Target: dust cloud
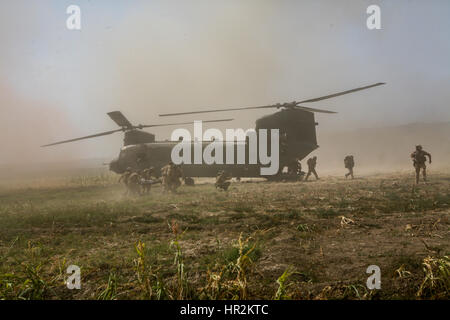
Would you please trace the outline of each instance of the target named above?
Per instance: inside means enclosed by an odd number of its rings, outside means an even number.
[[[319,167],[340,170],[345,154],[354,154],[358,166],[373,170],[410,167],[409,154],[418,142],[436,157],[436,166],[449,159],[448,123],[436,123],[449,120],[450,44],[447,34],[449,21],[445,15],[449,2],[438,2],[427,6],[414,1],[385,2],[383,9],[384,28],[380,31],[368,31],[365,25],[367,2],[303,1],[234,1],[218,2],[204,1],[182,2],[177,1],[143,2],[78,1],[82,11],[82,31],[76,32],[65,30],[66,8],[70,1],[29,3],[24,0],[1,4],[0,17],[0,106],[1,144],[0,165],[4,167],[54,162],[72,162],[79,159],[97,159],[89,165],[101,167],[103,162],[117,155],[123,140],[120,133],[105,137],[42,149],[40,145],[118,128],[105,113],[119,109],[134,124],[151,124],[227,118],[234,118],[234,122],[209,125],[219,128],[251,128],[258,117],[274,112],[270,110],[231,112],[171,118],[159,118],[158,113],[179,112],[217,108],[256,106],[309,98],[381,81],[387,82],[386,86],[308,106],[339,111],[337,115],[315,115],[318,121]],[[168,139],[174,127],[152,129],[158,140]],[[418,25],[411,24],[409,20],[431,22]]]
[[[34,165],[38,162],[52,162],[73,160],[77,159],[76,149],[70,150],[65,150],[67,152],[48,155],[41,155],[40,145],[49,136],[55,136],[60,132],[72,129],[66,119],[66,115],[59,109],[50,105],[46,102],[29,99],[25,99],[4,84],[0,83],[0,99],[1,103],[0,114],[0,126],[1,130],[0,139],[0,145],[2,149],[0,156],[0,163],[14,165]],[[33,155],[39,155],[35,159]]]
[[[427,164],[430,171],[442,170],[446,171],[450,170],[450,122],[434,123],[418,123],[399,126],[393,126],[343,131],[336,133],[323,133],[318,135],[320,148],[315,153],[318,157],[318,168],[325,173],[336,174],[342,174],[346,171],[343,160],[346,155],[354,155],[356,164],[355,172],[366,174],[408,170],[412,172],[412,162],[409,155],[415,150],[415,145],[420,144],[432,155],[432,165]]]

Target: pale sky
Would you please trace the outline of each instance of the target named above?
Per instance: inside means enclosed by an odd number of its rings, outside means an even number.
[[[350,128],[373,127],[417,122],[450,121],[450,1],[392,0],[300,1],[226,0],[218,1],[130,1],[0,0],[0,125],[3,132],[0,136],[0,164],[32,159],[36,161],[116,156],[123,141],[120,134],[44,149],[39,145],[117,128],[105,113],[120,109],[132,122],[147,124],[221,118],[236,118],[226,127],[250,129],[258,117],[273,112],[269,110],[219,113],[212,115],[181,117],[166,119],[157,117],[158,113],[259,105],[305,99],[378,82],[386,82],[387,86],[307,105],[338,111],[337,115],[317,115],[320,131],[338,131]],[[80,5],[82,31],[71,31],[66,28],[66,8],[72,4]],[[366,7],[375,3],[381,7],[381,30],[368,30]],[[160,140],[169,138],[173,127],[152,130]]]

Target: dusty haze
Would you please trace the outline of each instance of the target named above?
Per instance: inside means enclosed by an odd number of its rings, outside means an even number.
[[[253,128],[255,119],[272,111],[248,111],[168,119],[158,118],[157,113],[258,105],[309,98],[381,81],[388,82],[386,86],[309,105],[339,111],[337,115],[315,115],[318,121],[319,165],[323,170],[342,166],[343,154],[354,154],[360,167],[388,170],[392,168],[410,168],[409,154],[418,142],[436,157],[433,165],[444,167],[450,158],[449,142],[450,100],[450,36],[450,3],[446,1],[377,1],[382,11],[382,30],[371,31],[366,28],[366,8],[374,1],[184,1],[163,1],[148,3],[133,1],[77,1],[82,11],[82,31],[70,31],[65,28],[66,8],[74,1],[46,1],[32,2],[21,0],[0,4],[0,146],[0,164],[1,168],[96,158],[94,164],[100,167],[103,160],[116,156],[122,143],[120,134],[44,149],[38,146],[47,143],[113,129],[117,126],[107,117],[106,112],[120,109],[132,122],[146,124],[232,117],[236,119],[229,127]],[[153,129],[159,139],[167,139],[174,128]]]

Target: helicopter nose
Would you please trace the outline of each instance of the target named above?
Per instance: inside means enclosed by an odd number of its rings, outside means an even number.
[[[109,169],[112,171],[116,173],[120,173],[120,167],[117,159],[113,159],[109,164]]]

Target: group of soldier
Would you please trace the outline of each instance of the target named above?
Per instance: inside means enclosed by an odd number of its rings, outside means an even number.
[[[305,175],[304,181],[308,181],[309,177],[314,174],[316,180],[320,180],[316,170],[317,162],[317,156],[313,156],[307,160],[308,171],[306,174],[302,171],[302,167],[299,159],[296,159],[292,166],[288,166],[288,175],[293,175],[299,177],[301,181]],[[353,155],[347,155],[344,159],[344,166],[349,171],[345,175],[346,178],[351,177],[352,179],[354,178],[353,169],[355,165],[354,159]]]
[[[415,169],[416,177],[415,183],[417,184],[419,183],[420,173],[422,170],[423,180],[426,181],[426,160],[427,156],[430,164],[431,164],[431,154],[423,150],[422,145],[417,145],[415,151],[411,154],[411,158],[413,161],[413,165]],[[308,171],[304,180],[307,181],[310,176],[314,175],[317,180],[320,180],[316,171],[317,159],[316,155],[313,157],[307,160]],[[353,180],[354,178],[353,168],[355,167],[354,155],[347,155],[344,159],[344,166],[349,171],[345,174],[345,178],[351,177]],[[298,159],[295,162],[293,167],[289,167],[288,173],[294,173],[302,178],[304,174],[301,170],[301,165]]]
[[[157,178],[155,167],[151,167],[141,170],[135,171],[129,166],[119,179],[119,183],[123,182],[126,188],[126,195],[144,195],[149,193],[153,184],[161,183],[164,191],[171,192],[176,192],[176,190],[181,184],[181,179],[184,177],[183,172],[180,166],[176,165],[172,161],[161,169],[161,178]],[[186,178],[184,183],[190,184],[192,179]]]
[[[160,183],[160,180],[155,177],[155,168],[151,167],[141,170],[135,171],[129,166],[119,178],[119,183],[121,182],[126,186],[126,195],[143,195],[149,193],[153,184]]]
[[[192,178],[184,176],[183,171],[179,165],[175,165],[171,160],[167,165],[161,168],[161,178],[157,178],[155,168],[151,167],[141,170],[135,171],[129,166],[120,177],[118,182],[124,184],[126,188],[126,195],[144,195],[149,193],[153,184],[161,183],[164,191],[175,193],[178,187],[181,186],[181,180],[184,180],[185,185],[193,185],[194,183]],[[215,187],[222,190],[226,191],[231,183],[232,176],[225,171],[219,171],[216,178]]]
[[[138,171],[134,171],[129,167],[120,177],[119,182],[123,182],[126,187],[126,194],[131,195],[143,195],[149,193],[153,184],[161,183],[165,192],[175,192],[180,185],[183,179],[186,185],[193,185],[193,179],[188,177],[184,177],[181,167],[170,161],[168,164],[161,169],[161,179],[157,178],[154,166]],[[411,157],[416,175],[416,184],[419,184],[420,172],[422,171],[424,181],[426,181],[426,157],[431,165],[431,156],[429,152],[424,151],[421,145],[417,145],[415,151],[411,153]],[[227,191],[231,183],[232,176],[225,171],[219,171],[216,177],[215,188]],[[288,175],[298,177],[302,180],[305,174],[302,169],[299,159],[296,159],[294,163],[288,167]],[[315,156],[307,160],[308,171],[303,181],[307,181],[311,175],[315,176],[316,180],[320,180],[316,171],[317,161],[317,157]],[[344,159],[344,166],[349,171],[345,174],[345,178],[351,177],[354,180],[353,168],[355,167],[354,155],[347,155]]]

